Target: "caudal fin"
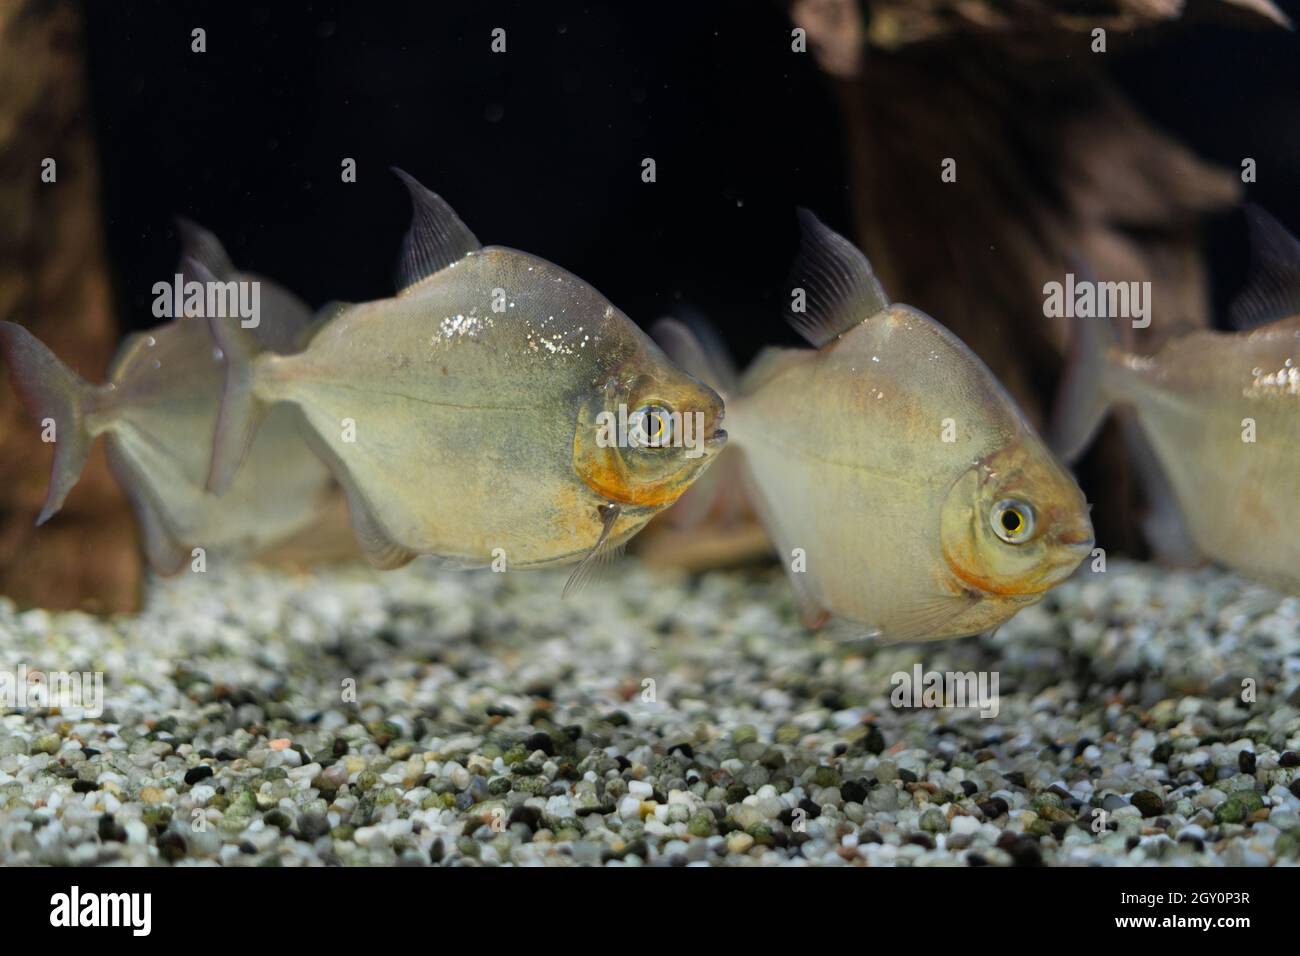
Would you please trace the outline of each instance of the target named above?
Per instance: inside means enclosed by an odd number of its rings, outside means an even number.
[[[68,494],[78,481],[94,440],[85,423],[87,400],[95,393],[95,387],[86,382],[64,364],[41,342],[23,327],[6,321],[0,321],[0,345],[10,369],[15,392],[30,415],[42,424],[43,433],[52,436],[54,447],[53,467],[47,496],[36,524],[42,525],[61,508]]]
[[[1070,321],[1070,338],[1066,369],[1059,388],[1049,435],[1049,445],[1066,462],[1076,461],[1089,446],[1115,399],[1108,391],[1109,365],[1108,353],[1119,347],[1118,338],[1108,318],[1075,318]]]
[[[244,328],[239,318],[210,316],[208,321],[214,341],[223,354],[225,372],[224,386],[219,410],[207,487],[213,494],[222,495],[229,489],[252,444],[255,434],[270,407],[255,395],[253,387],[257,361],[262,351],[259,339],[252,329]],[[186,272],[194,274],[202,281],[214,280],[207,268],[201,263],[186,259],[183,263]]]

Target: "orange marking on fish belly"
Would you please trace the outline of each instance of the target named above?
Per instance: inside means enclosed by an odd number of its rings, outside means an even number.
[[[672,503],[679,495],[680,491],[673,483],[665,482],[631,485],[620,471],[592,461],[580,470],[580,475],[586,484],[600,495],[612,501],[636,506],[654,506]]]
[[[999,596],[1009,597],[1040,593],[1042,589],[1030,586],[1022,578],[1006,584],[998,584],[988,578],[978,574],[966,567],[945,549],[944,556],[949,568],[961,581],[982,592]]]

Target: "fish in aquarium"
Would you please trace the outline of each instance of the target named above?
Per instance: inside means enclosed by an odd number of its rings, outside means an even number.
[[[0,321],[0,340],[18,397],[54,443],[53,469],[47,496],[37,521],[40,525],[56,514],[79,479],[96,436],[104,435],[109,466],[130,499],[150,565],[163,575],[179,572],[197,547],[212,555],[252,556],[308,527],[327,502],[333,483],[328,471],[301,439],[299,414],[292,408],[276,409],[249,450],[248,465],[223,498],[205,489],[224,373],[208,324],[201,318],[183,315],[148,331],[132,335],[120,346],[103,385],[87,383],[22,326]],[[249,331],[267,349],[290,349],[310,323],[310,309],[285,289],[252,274],[237,271],[214,235],[191,223],[179,223],[184,252],[177,283],[182,289],[197,268],[223,282],[256,283],[259,302],[257,326]]]
[[[780,553],[808,624],[816,627],[838,618],[837,627],[889,641],[951,638],[991,630],[1068,577],[1093,547],[1093,533],[1084,496],[983,362],[944,326],[912,307],[890,303],[864,254],[805,210],[800,211],[803,241],[791,274],[792,306],[787,318],[814,349],[768,348],[737,382],[720,381],[734,454],[741,454],[744,488]],[[674,358],[705,376],[709,352],[685,324],[670,319],[656,326],[656,335]]]
[[[646,334],[586,282],[544,259],[512,249],[482,245],[445,201],[396,169],[410,192],[415,212],[399,266],[400,293],[389,299],[336,306],[326,313],[304,350],[287,356],[268,351],[235,320],[211,321],[229,363],[209,486],[220,494],[234,479],[261,414],[287,403],[301,410],[310,426],[311,442],[346,492],[355,536],[369,561],[378,568],[396,568],[424,554],[449,567],[527,568],[579,561],[569,586],[574,587],[658,512],[672,504],[726,443],[723,404],[714,391],[674,366]],[[626,441],[628,428],[608,428],[612,420],[652,433],[653,441]]]
[[[1245,207],[1254,251],[1252,276],[1232,311],[1236,331],[1198,330],[1174,339],[1149,356],[1123,349],[1111,325],[1102,318],[1075,322],[1072,363],[1063,382],[1052,443],[1068,461],[1081,456],[1110,410],[1121,406],[1135,419],[1151,463],[1142,469],[1158,520],[1148,523],[1148,533],[1190,544],[1189,558],[1209,558],[1280,590],[1300,594],[1300,529],[1297,525],[1300,482],[1300,243],[1278,222],[1256,206]],[[1162,548],[1166,553],[1178,552],[1179,544]]]

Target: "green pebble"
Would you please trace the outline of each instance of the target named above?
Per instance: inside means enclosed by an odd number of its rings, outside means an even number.
[[[756,726],[749,724],[744,724],[735,728],[732,733],[732,743],[737,746],[746,743],[757,741],[758,737],[758,732]]]
[[[263,773],[263,780],[267,782],[287,779],[288,775],[287,771],[282,767],[272,767],[266,769]]]
[[[337,841],[349,841],[353,838],[354,832],[354,828],[348,824],[341,824],[331,830],[331,836]]]
[[[488,782],[487,787],[489,794],[496,795],[503,795],[510,792],[511,788],[511,781],[509,777],[501,776],[491,778]]]
[[[1039,818],[1032,821],[1026,829],[1026,832],[1035,836],[1046,836],[1051,834],[1051,824],[1045,819]]]
[[[825,766],[821,766],[816,769],[813,776],[813,783],[821,787],[834,787],[840,785],[841,777],[838,771],[831,767]]]
[[[379,783],[379,778],[377,774],[369,770],[364,770],[359,773],[354,784],[355,788],[363,792],[371,789]]]
[[[715,829],[715,822],[712,814],[701,810],[691,817],[687,825],[688,832],[697,837],[706,837],[712,835]]]
[[[539,794],[548,787],[548,782],[545,777],[539,776],[528,776],[515,779],[512,783],[513,789],[518,792],[533,794]]]
[[[1032,806],[1035,811],[1048,806],[1059,809],[1063,806],[1063,800],[1058,794],[1048,791],[1043,791],[1036,795],[1032,801]]]
[[[791,724],[783,724],[777,730],[775,736],[775,741],[780,744],[784,744],[789,745],[797,743],[802,737],[802,732],[798,726]]]
[[[1246,807],[1246,802],[1235,795],[1226,800],[1217,807],[1214,812],[1215,821],[1220,824],[1229,823],[1239,824],[1244,822],[1249,812]]]
[[[41,735],[36,738],[32,745],[32,750],[37,753],[56,754],[61,747],[62,739],[57,733],[47,733]]]
[[[949,831],[949,823],[944,813],[935,806],[922,812],[919,823],[922,829],[932,833],[940,833]]]
[[[170,806],[162,805],[146,806],[141,815],[141,821],[151,828],[164,827],[170,824],[174,813]]]

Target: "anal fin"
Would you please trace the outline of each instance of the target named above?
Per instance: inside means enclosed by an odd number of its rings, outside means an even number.
[[[163,577],[173,576],[183,569],[191,555],[190,550],[173,535],[148,492],[146,480],[119,449],[117,437],[111,431],[107,437],[105,450],[110,470],[128,496],[141,533],[142,543],[147,561],[156,573]]]

